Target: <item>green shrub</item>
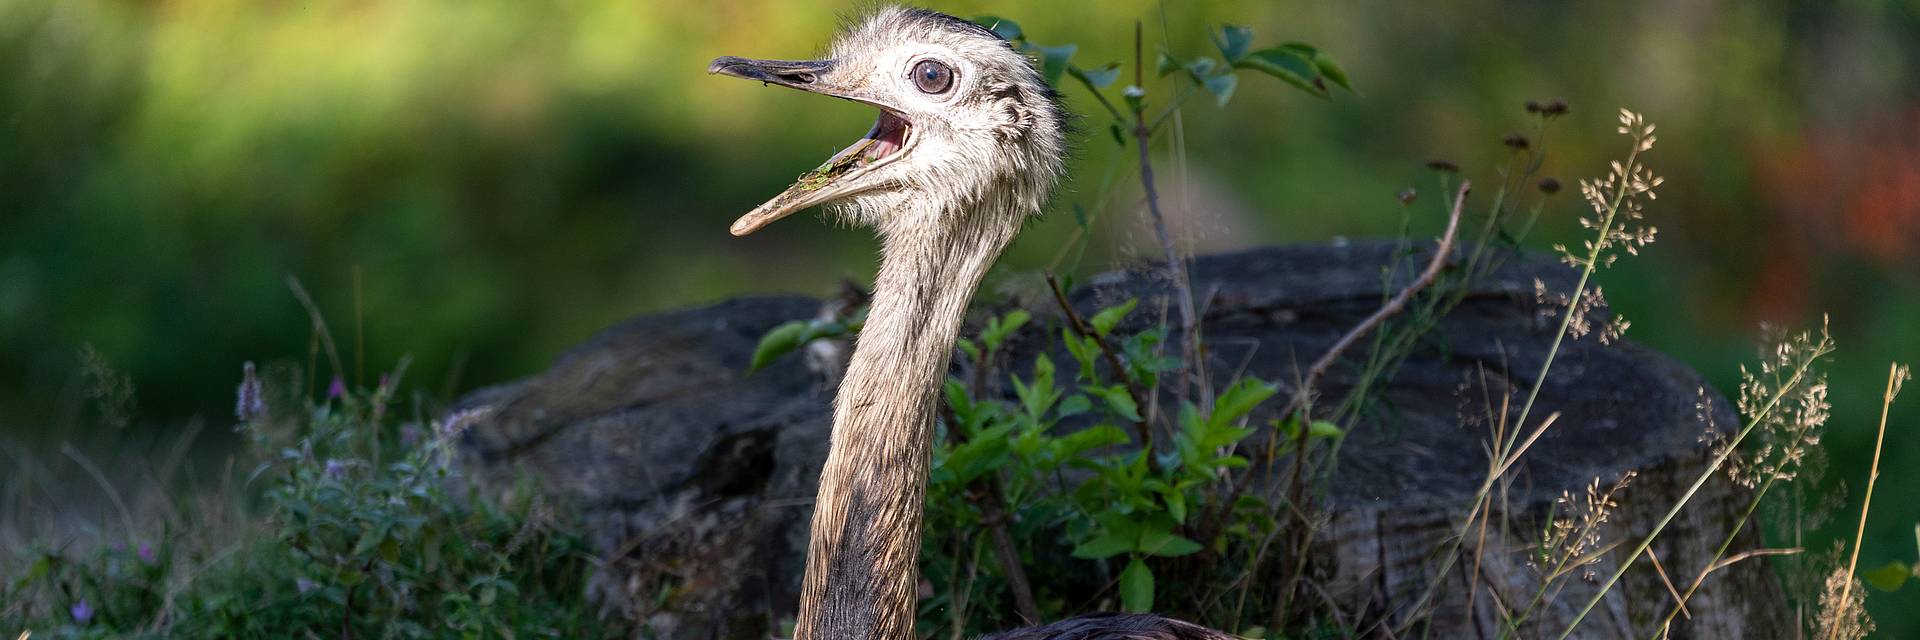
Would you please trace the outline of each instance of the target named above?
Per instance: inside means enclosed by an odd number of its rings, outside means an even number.
[[[194,529],[163,531],[150,541],[88,548],[44,548],[23,559],[23,574],[7,582],[0,627],[31,631],[35,638],[203,637],[510,638],[533,637],[618,637],[618,630],[598,619],[583,595],[594,557],[580,538],[570,533],[534,487],[523,484],[499,500],[468,487],[451,471],[452,441],[476,415],[459,413],[443,422],[402,424],[389,416],[399,380],[386,377],[372,390],[351,391],[337,379],[319,403],[265,385],[248,364],[238,410],[252,463],[234,496],[222,497],[249,516],[209,507],[194,515]]]

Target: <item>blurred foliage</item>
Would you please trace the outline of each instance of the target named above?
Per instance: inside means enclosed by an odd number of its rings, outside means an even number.
[[[307,402],[291,372],[268,386],[248,362],[236,405],[248,445],[241,459],[245,481],[225,484],[233,492],[173,517],[179,529],[114,531],[112,544],[62,545],[10,556],[0,566],[0,628],[51,638],[209,638],[318,636],[409,638],[538,637],[542,638],[621,638],[617,626],[603,622],[582,594],[597,558],[532,486],[518,486],[501,500],[449,480],[454,438],[478,416],[464,412],[430,424],[396,424],[389,410],[400,384],[398,371],[371,389],[351,390],[339,379],[330,385],[324,402]]]
[[[726,236],[727,223],[866,128],[870,110],[704,76],[714,55],[800,56],[818,49],[852,1],[826,7],[768,0],[515,2],[0,0],[0,309],[0,431],[8,440],[139,439],[224,405],[230,386],[216,373],[257,354],[304,353],[306,316],[283,284],[290,273],[307,282],[342,338],[353,373],[411,352],[436,398],[535,371],[568,346],[629,315],[764,290],[821,293],[837,276],[870,274],[872,246],[866,235],[795,222],[744,240]],[[1280,83],[1246,83],[1221,113],[1168,122],[1164,192],[1177,233],[1196,251],[1398,231],[1393,195],[1415,184],[1431,202],[1422,162],[1439,154],[1467,168],[1496,166],[1522,101],[1558,95],[1575,105],[1548,176],[1607,158],[1612,107],[1630,104],[1663,124],[1662,245],[1602,277],[1614,306],[1636,319],[1634,339],[1683,359],[1731,391],[1760,319],[1806,327],[1826,313],[1843,351],[1833,370],[1832,483],[1864,484],[1883,357],[1911,361],[1920,350],[1920,3],[1909,0],[1567,3],[1475,0],[1441,3],[1192,3],[960,0],[933,5],[956,15],[1003,15],[1050,42],[1074,42],[1088,71],[1130,55],[1134,20],[1183,60],[1215,51],[1223,24],[1250,25],[1265,37],[1313,40],[1363,82],[1334,109],[1311,108]],[[1053,216],[1032,226],[1001,265],[1011,273],[1048,266],[1083,212],[1131,221],[1136,197],[1098,198],[1130,175],[1126,158],[1089,126]],[[135,424],[102,435],[79,415],[93,386],[79,356],[86,347],[132,379]],[[1888,500],[1873,509],[1862,566],[1907,559],[1920,505]],[[1139,228],[1109,223],[1091,240],[1082,271],[1098,270],[1146,245]],[[1920,492],[1920,448],[1896,442],[1885,451],[1885,496]],[[1886,631],[1920,630],[1920,596],[1912,588],[1868,603]],[[1568,210],[1544,215],[1539,246],[1576,237]],[[1089,119],[1103,109],[1086,94],[1068,91],[1069,107]],[[1911,432],[1916,418],[1896,412],[1889,433]],[[1414,234],[1438,228],[1437,218],[1419,219]]]

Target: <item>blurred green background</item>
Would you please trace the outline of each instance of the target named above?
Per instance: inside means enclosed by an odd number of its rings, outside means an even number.
[[[871,109],[704,75],[714,56],[801,57],[816,53],[854,2],[806,4],[765,0],[454,0],[176,1],[0,0],[0,435],[18,451],[45,451],[49,442],[160,438],[196,418],[226,425],[241,361],[306,357],[309,322],[284,280],[299,277],[325,311],[350,365],[370,378],[411,353],[414,381],[442,398],[537,371],[568,346],[629,316],[759,292],[830,293],[839,277],[865,278],[873,269],[870,237],[800,218],[743,240],[728,236],[727,223],[859,135],[872,120]],[[1831,485],[1855,489],[1811,549],[1853,526],[1888,359],[1920,362],[1920,2],[1713,0],[1577,3],[1514,1],[1286,3],[978,0],[931,3],[950,14],[1007,16],[1042,43],[1076,43],[1086,67],[1130,57],[1133,20],[1147,19],[1149,40],[1190,56],[1210,52],[1206,31],[1225,22],[1254,26],[1258,43],[1305,39],[1341,60],[1361,94],[1322,101],[1250,75],[1226,109],[1195,99],[1183,112],[1162,174],[1182,239],[1197,251],[1397,233],[1402,218],[1393,194],[1410,185],[1424,189],[1416,233],[1431,233],[1441,221],[1427,159],[1446,156],[1486,183],[1507,155],[1499,137],[1525,125],[1524,100],[1564,97],[1574,109],[1553,127],[1546,170],[1570,185],[1625,151],[1613,128],[1616,107],[1630,106],[1661,126],[1650,164],[1669,180],[1650,210],[1660,243],[1599,277],[1616,309],[1635,320],[1629,337],[1676,355],[1731,393],[1763,321],[1806,328],[1829,316],[1841,349],[1832,366]],[[1086,133],[1055,209],[1096,205],[1107,179],[1119,183],[1087,267],[1144,254],[1150,240],[1133,223],[1137,190],[1097,106],[1079,86],[1064,90]],[[1862,568],[1912,556],[1920,505],[1920,398],[1896,407]],[[86,413],[93,387],[78,355],[88,345],[136,388],[134,422],[118,428]],[[1075,225],[1070,214],[1034,223],[1002,264],[1013,272],[1045,268]],[[1920,632],[1920,595],[1913,589],[1868,600],[1885,631]],[[1549,211],[1535,245],[1573,237],[1578,197],[1565,193]],[[1150,99],[1165,104],[1172,82],[1152,83]],[[364,335],[365,366],[355,364],[355,335]]]

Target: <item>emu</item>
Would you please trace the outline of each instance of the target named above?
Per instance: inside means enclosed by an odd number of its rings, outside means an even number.
[[[720,57],[707,71],[862,103],[879,109],[878,119],[865,136],[732,224],[731,233],[741,237],[804,209],[823,205],[847,223],[875,228],[883,248],[871,306],[835,399],[831,442],[815,504],[795,640],[907,640],[913,638],[922,518],[939,392],[968,302],[989,268],[1028,218],[1038,213],[1063,171],[1065,111],[1029,61],[993,32],[964,20],[922,9],[884,7],[845,30],[822,61],[786,61]],[[1072,639],[1214,640],[1232,636],[1153,615],[1098,614],[989,636],[997,640]]]

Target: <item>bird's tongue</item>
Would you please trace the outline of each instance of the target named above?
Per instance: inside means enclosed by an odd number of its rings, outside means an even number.
[[[872,129],[858,141],[838,153],[823,165],[824,169],[858,168],[875,162],[896,152],[904,145],[907,128],[905,121],[886,112],[882,111]]]

